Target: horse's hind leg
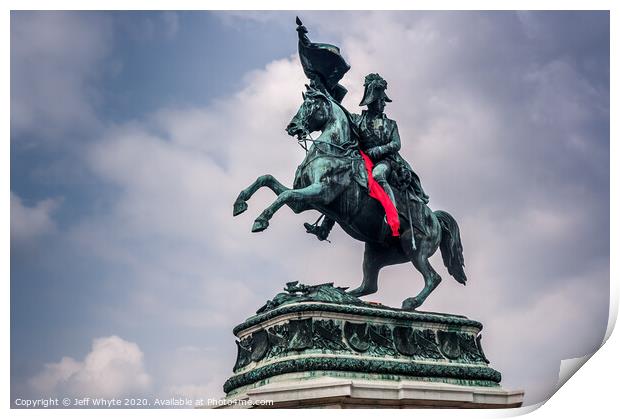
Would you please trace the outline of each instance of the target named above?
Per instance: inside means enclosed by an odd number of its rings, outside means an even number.
[[[428,240],[420,240],[418,248],[415,251],[410,244],[410,234],[404,234],[409,237],[401,237],[401,242],[406,253],[416,268],[423,276],[425,283],[423,290],[416,296],[405,299],[402,304],[402,308],[406,310],[413,310],[423,304],[430,293],[438,286],[442,279],[440,275],[432,267],[428,259],[433,254],[432,243]]]
[[[263,187],[267,187],[273,191],[277,196],[289,189],[283,185],[271,175],[267,174],[259,177],[248,187],[240,192],[233,206],[233,216],[237,216],[247,210],[248,206],[246,201],[250,199],[257,190]]]
[[[378,275],[381,268],[398,263],[402,263],[408,260],[401,250],[394,246],[386,247],[379,245],[370,243],[366,243],[365,248],[363,264],[363,280],[361,285],[357,288],[349,292],[353,296],[359,297],[375,293],[378,288]]]
[[[438,286],[441,281],[441,277],[433,268],[428,260],[426,256],[419,256],[414,258],[412,262],[417,269],[424,276],[425,285],[422,291],[417,296],[408,298],[403,301],[402,308],[406,310],[413,310],[423,304],[423,303],[431,292]]]

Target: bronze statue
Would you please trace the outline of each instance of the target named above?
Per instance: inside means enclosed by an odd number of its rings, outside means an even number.
[[[390,183],[403,190],[408,189],[410,198],[426,205],[429,201],[429,197],[423,190],[418,176],[398,152],[401,147],[400,138],[396,122],[388,118],[384,113],[386,102],[392,102],[385,92],[388,83],[378,74],[372,73],[366,76],[364,85],[365,89],[360,106],[367,106],[367,110],[363,111],[361,115],[351,114],[352,121],[355,125],[359,136],[358,141],[360,149],[368,155],[374,164],[372,175],[379,184],[385,190],[394,206],[398,208]],[[316,235],[319,240],[326,240],[335,222],[327,216],[320,225],[304,223],[307,232]],[[424,225],[419,213],[413,213],[413,224],[425,235]]]
[[[352,237],[365,243],[362,284],[349,293],[357,297],[377,292],[378,273],[382,267],[411,261],[424,278],[425,287],[417,296],[406,298],[401,307],[411,311],[420,306],[442,280],[427,260],[439,247],[447,270],[458,282],[465,284],[467,279],[463,269],[464,264],[459,229],[454,217],[443,211],[433,211],[426,205],[428,199],[411,167],[397,154],[400,147],[396,123],[383,115],[384,102],[389,100],[385,94],[386,82],[375,73],[366,77],[366,91],[361,104],[369,107],[360,115],[351,115],[340,103],[346,92],[338,83],[349,67],[341,56],[338,48],[328,44],[314,44],[309,41],[306,29],[298,19],[299,49],[303,69],[311,81],[303,94],[303,103],[286,128],[289,135],[311,144],[304,159],[297,169],[292,189],[284,186],[271,175],[263,175],[240,193],[233,206],[233,215],[237,216],[248,209],[247,202],[260,187],[268,187],[276,193],[277,199],[257,217],[252,228],[253,233],[263,231],[276,211],[286,204],[296,213],[314,209],[325,216],[325,223],[337,223]],[[398,209],[399,229],[396,236],[389,234],[385,227],[384,217],[386,213],[383,206],[369,194],[370,175],[367,171],[362,156],[366,151],[375,164],[372,173],[386,190],[392,202]],[[317,139],[309,138],[309,133],[321,131]]]

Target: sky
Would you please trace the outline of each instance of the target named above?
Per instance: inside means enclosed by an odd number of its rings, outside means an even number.
[[[266,232],[251,234],[252,221],[275,198],[270,191],[257,192],[245,214],[233,219],[231,206],[238,193],[261,174],[270,173],[288,186],[304,153],[283,130],[300,105],[305,79],[296,53],[295,12],[11,12],[11,398],[75,395],[209,398],[222,396],[222,383],[231,375],[236,353],[232,329],[292,280],[354,287],[360,284],[363,247],[336,226],[327,244],[304,233],[303,222],[316,220],[316,211],[297,215],[285,208],[276,214]],[[560,360],[592,354],[603,341],[609,310],[609,14],[605,12],[317,12],[299,11],[313,41],[337,44],[352,68],[341,81],[349,91],[343,102],[350,111],[359,112],[365,74],[378,71],[388,82],[387,116],[397,121],[403,145],[401,152],[419,174],[432,208],[448,211],[459,221],[468,279],[466,288],[450,278],[438,253],[430,260],[444,280],[420,309],[461,314],[482,322],[484,348],[492,367],[502,372],[504,388],[526,390],[525,405],[545,400],[556,390]],[[381,273],[378,293],[364,298],[396,307],[423,287],[422,278],[410,264],[385,268]]]

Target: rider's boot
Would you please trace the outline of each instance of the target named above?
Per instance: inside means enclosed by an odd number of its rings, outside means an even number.
[[[398,209],[392,188],[391,187],[388,182],[380,178],[377,182],[384,190],[387,194],[395,208],[398,215]],[[387,237],[392,235],[392,230],[388,223],[387,219],[387,215],[384,216],[383,231],[382,236]]]
[[[395,208],[398,214],[398,209],[394,194],[392,188],[387,181],[382,180],[378,181],[380,185],[388,195]]]
[[[318,240],[322,241],[326,240],[333,227],[336,221],[326,216],[320,225],[307,223],[303,223],[307,233],[314,234],[318,239]]]

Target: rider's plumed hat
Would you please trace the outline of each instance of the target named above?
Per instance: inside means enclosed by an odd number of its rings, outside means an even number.
[[[365,88],[363,98],[359,106],[363,106],[368,105],[381,98],[382,96],[386,102],[392,102],[386,94],[385,91],[387,88],[387,81],[380,76],[379,74],[375,73],[370,73],[365,78],[364,86]]]

